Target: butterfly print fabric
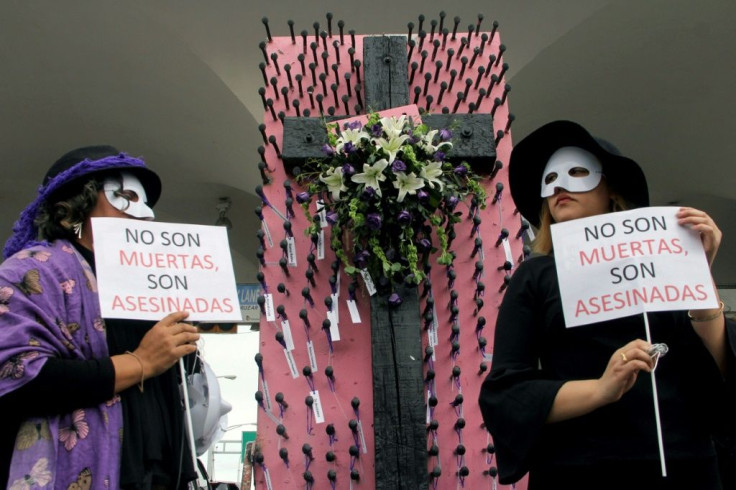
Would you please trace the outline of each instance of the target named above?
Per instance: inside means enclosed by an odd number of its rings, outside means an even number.
[[[46,245],[38,245],[19,252],[0,265],[0,396],[13,391],[34,378],[49,357],[79,360],[108,357],[104,323],[100,314],[95,279],[90,267],[68,241],[59,240]],[[102,475],[117,489],[121,441],[119,435],[122,428],[121,403],[101,404],[97,406],[81,407],[69,413],[42,418],[30,418],[24,422],[16,438],[8,483],[12,489],[50,488],[92,488],[93,475]]]

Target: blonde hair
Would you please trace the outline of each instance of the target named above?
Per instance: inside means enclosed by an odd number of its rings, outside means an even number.
[[[551,226],[554,222],[546,199],[543,199],[540,213],[540,225],[534,241],[531,246],[533,253],[545,255],[550,255],[553,251],[553,246],[551,234]],[[622,211],[634,208],[633,206],[620,196],[612,193],[611,200],[611,212]]]

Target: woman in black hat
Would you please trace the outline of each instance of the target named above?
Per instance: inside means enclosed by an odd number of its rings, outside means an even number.
[[[648,313],[652,338],[669,346],[669,355],[657,366],[657,382],[668,477],[662,478],[650,383],[639,373],[650,373],[655,366],[649,343],[641,339],[644,329],[640,314],[569,329],[565,326],[550,233],[550,224],[649,205],[647,185],[642,169],[632,160],[621,155],[609,142],[595,138],[579,125],[568,121],[555,121],[540,128],[516,145],[510,158],[509,173],[510,191],[519,210],[539,231],[534,244],[535,256],[523,263],[515,273],[498,314],[492,368],[481,389],[480,402],[484,420],[494,440],[501,483],[513,483],[529,472],[529,489],[680,488],[721,489],[711,434],[724,388],[724,375],[735,354],[727,347],[727,333],[722,301],[718,310]],[[678,212],[678,223],[700,232],[709,263],[713,262],[721,240],[721,232],[706,212],[684,207]],[[729,324],[728,334],[736,339],[736,325]]]
[[[182,357],[196,351],[197,329],[183,322],[188,313],[174,312],[158,322],[102,319],[97,295],[91,217],[150,219],[161,191],[160,179],[139,160],[106,145],[76,149],[62,156],[49,170],[35,199],[22,213],[4,250],[5,261],[0,266],[0,412],[4,417],[0,429],[0,486],[12,488],[184,488],[194,477],[191,454],[184,435],[183,417],[176,370],[171,368]]]

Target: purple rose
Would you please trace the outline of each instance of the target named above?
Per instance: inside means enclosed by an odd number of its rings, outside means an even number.
[[[441,129],[439,132],[439,136],[441,141],[447,141],[451,139],[452,137],[452,133],[450,130],[446,129]]]
[[[380,214],[376,213],[369,213],[366,217],[366,223],[369,228],[374,231],[380,230],[382,225],[382,218]]]
[[[418,249],[422,252],[428,252],[431,248],[431,241],[427,238],[421,238],[417,243]]]
[[[342,166],[343,174],[345,177],[349,177],[355,174],[355,170],[353,166],[351,164],[347,163]]]
[[[371,128],[371,133],[374,137],[378,138],[382,136],[383,134],[383,130],[381,125],[379,124],[374,124]]]
[[[451,210],[455,209],[459,201],[459,199],[455,196],[451,196],[445,200],[448,208]]]
[[[331,225],[336,225],[338,222],[338,213],[334,211],[331,211],[326,214],[326,221]]]
[[[357,149],[353,143],[351,142],[346,142],[343,147],[343,151],[347,154],[349,154],[354,153]]]
[[[324,144],[321,148],[322,153],[330,157],[335,155],[335,152],[333,148],[328,144]]]
[[[301,192],[296,195],[296,199],[299,204],[303,204],[308,203],[311,199],[311,195],[307,192]]]
[[[359,252],[354,256],[354,262],[355,266],[361,269],[366,268],[367,262],[371,255],[369,251],[363,250]]]
[[[453,171],[457,176],[462,177],[466,176],[468,172],[468,170],[466,166],[461,164],[461,165],[456,166]]]
[[[363,199],[368,200],[372,199],[373,198],[375,194],[375,190],[371,187],[365,187],[362,193],[362,195]]]
[[[402,161],[397,159],[393,161],[392,168],[393,172],[405,172],[407,168],[405,163]]]
[[[420,191],[417,191],[417,197],[420,202],[424,203],[428,200],[429,196],[429,195],[426,191],[422,190],[418,190]]]
[[[399,214],[397,218],[398,223],[402,226],[407,226],[411,224],[412,220],[412,215],[406,210],[402,210]]]
[[[393,293],[388,297],[388,302],[391,307],[396,307],[400,306],[403,302],[403,300],[397,293]]]
[[[446,155],[445,153],[441,151],[437,151],[434,155],[434,160],[440,162],[444,161],[446,157]]]
[[[344,126],[345,129],[357,130],[361,129],[362,125],[363,124],[359,121],[351,121],[353,122],[346,123]]]

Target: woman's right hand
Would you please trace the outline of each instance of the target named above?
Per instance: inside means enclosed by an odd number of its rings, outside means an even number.
[[[170,368],[181,358],[196,351],[196,342],[200,337],[197,332],[197,328],[187,323],[181,323],[190,313],[180,311],[169,314],[150,329],[144,336],[134,354],[139,357],[143,365],[145,379],[157,376]]]
[[[631,389],[636,381],[640,371],[651,372],[654,366],[654,362],[648,352],[651,347],[649,343],[641,339],[637,339],[627,344],[613,353],[603,374],[597,381],[596,388],[602,405],[618,401],[625,393]]]

